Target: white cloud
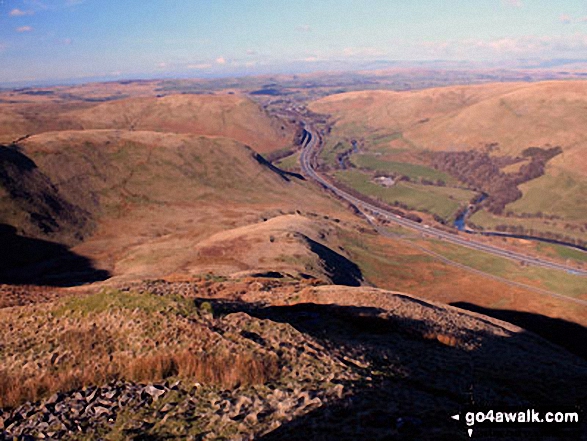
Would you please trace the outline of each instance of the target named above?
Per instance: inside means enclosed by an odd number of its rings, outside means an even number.
[[[158,69],[159,68],[163,68],[162,69],[167,67],[167,63],[165,62],[161,62],[157,64]]]
[[[319,58],[316,56],[309,56],[303,59],[304,62],[315,62],[319,61]]]
[[[296,30],[299,32],[310,32],[312,31],[312,27],[310,25],[306,24],[298,26],[297,25]]]
[[[249,48],[246,52],[246,54],[251,56],[253,55],[257,55],[257,51],[250,49]]]
[[[587,35],[578,33],[570,36],[525,36],[514,38],[505,38],[489,40],[478,40],[474,39],[437,42],[424,42],[416,45],[413,52],[423,58],[468,59],[503,59],[535,57],[544,58],[567,56],[583,56],[582,54],[587,53]]]
[[[16,27],[16,31],[20,33],[30,32],[34,29],[30,26],[22,26],[17,28]]]
[[[522,0],[502,0],[503,3],[507,6],[514,8],[520,8],[524,5],[523,4]]]
[[[187,66],[188,69],[203,70],[212,68],[212,64],[208,63],[202,63],[198,64],[191,64]]]
[[[30,10],[22,10],[17,8],[13,8],[9,13],[10,16],[15,17],[25,16],[34,15],[34,11]]]
[[[218,57],[215,61],[217,62],[215,63],[222,65],[226,64],[226,61],[224,57]]]

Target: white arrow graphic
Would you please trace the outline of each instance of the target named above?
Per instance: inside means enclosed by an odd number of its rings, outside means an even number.
[[[459,421],[460,417],[460,416],[461,415],[457,414],[450,417],[453,419]]]
[[[473,429],[468,429],[468,433],[469,437],[472,437]]]

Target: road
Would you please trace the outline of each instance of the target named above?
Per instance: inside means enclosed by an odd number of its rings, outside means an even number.
[[[300,157],[300,161],[302,172],[328,189],[343,199],[364,210],[369,211],[391,222],[416,231],[431,237],[441,239],[447,242],[506,258],[518,262],[556,270],[565,271],[574,275],[587,276],[587,271],[562,264],[545,260],[500,248],[492,245],[479,242],[437,229],[432,226],[424,225],[408,219],[400,217],[386,210],[371,204],[367,201],[358,198],[342,190],[326,179],[316,171],[316,159],[320,149],[322,141],[318,133],[313,127],[306,124],[305,128],[311,137],[303,147]]]

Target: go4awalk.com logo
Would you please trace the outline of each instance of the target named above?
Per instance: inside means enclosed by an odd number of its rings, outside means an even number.
[[[582,419],[582,408],[559,408],[555,409],[539,408],[483,408],[467,409],[450,417],[464,426],[470,438],[475,432],[483,437],[488,435],[497,436],[501,433],[516,431],[540,434],[578,435],[581,431],[581,427],[585,428],[585,423]]]

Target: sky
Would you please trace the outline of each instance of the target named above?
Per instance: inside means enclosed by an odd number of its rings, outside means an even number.
[[[419,62],[437,60],[470,61],[495,65],[520,60],[587,59],[587,0],[0,0],[0,86],[13,83],[58,82],[64,80],[187,77],[207,77],[354,69],[397,61]]]

